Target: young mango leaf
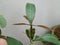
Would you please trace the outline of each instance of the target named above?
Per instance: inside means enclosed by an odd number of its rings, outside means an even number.
[[[27,20],[28,20],[28,17],[24,15],[23,17]]]
[[[32,23],[35,16],[36,9],[34,4],[28,3],[26,5],[26,14],[28,18],[28,20],[31,24]]]
[[[35,28],[33,28],[32,31],[32,40],[34,38],[35,32]]]
[[[51,34],[47,34],[43,36],[39,36],[33,40],[38,41],[48,42],[58,45],[59,44],[59,40],[58,39],[55,35]]]
[[[35,33],[35,28],[33,28],[31,33],[29,29],[26,29],[26,34],[30,39],[30,36],[33,40]],[[31,34],[32,32],[32,36]]]
[[[28,29],[26,29],[26,34],[29,39],[30,37],[30,30]]]
[[[13,38],[9,37],[7,37],[6,40],[8,44],[9,45],[23,45],[21,42]]]
[[[4,15],[0,15],[0,27],[3,28],[6,26],[6,19],[2,16]]]
[[[36,26],[44,28],[51,31],[52,31],[52,29],[46,26],[42,25],[38,25]]]

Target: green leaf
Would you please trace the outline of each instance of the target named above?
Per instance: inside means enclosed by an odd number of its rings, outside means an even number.
[[[33,40],[35,33],[35,28],[32,28],[32,32],[30,33],[30,29],[26,29],[26,34],[30,39],[30,36]],[[31,34],[32,33],[32,36]]]
[[[28,3],[26,5],[26,14],[29,22],[32,23],[35,16],[36,9],[34,4]]]
[[[32,40],[34,38],[35,32],[35,28],[33,28],[32,31]]]
[[[8,45],[23,45],[21,42],[13,38],[9,37],[6,38]]]
[[[51,34],[47,34],[47,35],[42,37],[43,41],[45,41],[50,42],[54,44],[58,44],[58,42],[59,42],[57,37],[55,35]]]
[[[43,36],[37,36],[39,37],[35,38],[35,41],[39,41],[48,42],[55,44],[59,45],[57,44],[59,44],[59,40],[58,39],[55,35],[51,34],[47,34]]]
[[[6,26],[6,19],[2,16],[4,15],[0,15],[0,27],[3,28]]]
[[[60,40],[58,44],[59,45],[60,45]]]
[[[26,29],[26,33],[27,37],[31,38],[30,37],[30,30],[28,29]]]
[[[33,41],[42,41],[43,39],[39,36],[35,36],[35,40],[34,38]]]

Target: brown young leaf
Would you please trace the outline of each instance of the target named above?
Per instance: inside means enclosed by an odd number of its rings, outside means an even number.
[[[38,25],[36,26],[41,27],[49,30],[52,31],[52,29],[46,26],[42,25]]]
[[[28,20],[28,17],[24,15],[23,17]]]

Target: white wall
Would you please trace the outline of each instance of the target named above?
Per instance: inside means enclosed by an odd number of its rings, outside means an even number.
[[[0,0],[0,13],[4,15],[7,20],[7,24],[6,28],[5,28],[2,30],[4,35],[6,35],[19,39],[17,40],[21,40],[24,44],[25,45],[29,45],[29,40],[26,35],[25,33],[25,29],[30,27],[26,26],[17,26],[11,25],[17,22],[27,22],[28,23],[23,17],[25,14],[25,6],[27,2],[34,3],[36,6],[37,11],[36,12],[36,16],[33,23],[36,24],[42,24],[48,26],[53,26],[59,24],[60,24],[59,20],[60,18],[60,0]],[[46,30],[38,28],[35,29],[37,29],[36,34],[39,35],[43,34],[47,31]],[[36,20],[37,20],[37,21],[36,22]]]

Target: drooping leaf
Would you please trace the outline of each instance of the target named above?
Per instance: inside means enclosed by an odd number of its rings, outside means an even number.
[[[2,16],[4,15],[0,15],[0,27],[3,28],[6,26],[6,19]]]
[[[52,29],[46,26],[42,25],[31,25],[34,26],[41,27],[49,30],[53,30]],[[29,25],[31,24],[23,23],[16,23],[14,24],[12,25]]]
[[[36,26],[44,28],[51,31],[52,31],[52,29],[46,26],[42,25],[38,25]]]
[[[36,9],[34,4],[28,3],[26,5],[26,14],[28,18],[28,20],[31,24],[32,23],[35,16]]]
[[[6,40],[8,44],[9,45],[23,45],[21,42],[13,38],[9,37],[7,37]]]
[[[35,38],[35,41],[39,41],[48,42],[58,45],[59,44],[59,40],[58,39],[55,35],[51,34],[47,34],[43,36],[37,36],[39,37]]]

